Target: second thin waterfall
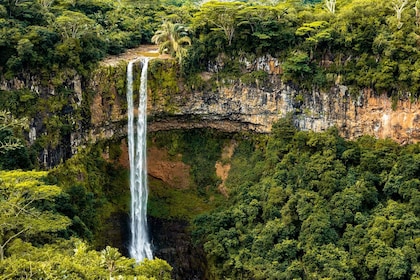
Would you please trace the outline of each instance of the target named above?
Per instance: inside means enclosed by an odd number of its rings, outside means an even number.
[[[129,247],[130,256],[138,261],[142,261],[144,258],[153,259],[151,246],[148,235],[147,220],[147,201],[148,197],[147,174],[146,142],[147,122],[147,78],[148,58],[142,59],[142,68],[140,84],[138,113],[136,126],[134,120],[133,83],[133,66],[136,61],[130,61],[127,68],[127,97],[128,119],[128,144],[130,167],[131,214],[131,241]]]

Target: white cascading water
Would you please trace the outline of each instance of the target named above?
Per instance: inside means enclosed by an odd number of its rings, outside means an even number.
[[[131,212],[131,241],[129,247],[130,256],[140,262],[145,258],[152,259],[153,257],[151,246],[148,235],[147,220],[147,201],[148,197],[147,174],[146,147],[147,117],[147,78],[148,58],[142,59],[142,68],[140,84],[138,113],[136,126],[134,126],[134,113],[133,90],[133,67],[135,60],[129,62],[127,69],[127,97],[128,119],[128,142],[130,169]]]

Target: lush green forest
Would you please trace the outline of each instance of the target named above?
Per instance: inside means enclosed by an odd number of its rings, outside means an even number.
[[[215,279],[420,279],[419,257],[420,233],[420,148],[419,144],[402,147],[390,140],[377,140],[366,136],[354,141],[346,141],[339,137],[335,128],[323,133],[297,131],[288,119],[276,123],[271,136],[245,137],[238,144],[231,162],[232,166],[226,186],[229,190],[229,199],[225,206],[197,217],[194,221],[195,229],[193,233],[197,241],[203,243],[209,260],[211,276]]]
[[[120,276],[126,279],[170,279],[170,272],[172,268],[164,261],[159,259],[150,260],[137,264],[134,259],[125,258],[117,249],[108,246],[100,251],[95,251],[89,243],[89,239],[82,233],[77,233],[78,229],[83,228],[88,231],[87,227],[82,220],[89,221],[84,215],[94,215],[95,210],[89,207],[88,195],[83,196],[83,187],[73,187],[73,191],[66,191],[61,187],[51,184],[52,177],[45,171],[17,171],[0,171],[0,220],[1,224],[0,237],[0,279],[113,279]],[[73,210],[73,215],[69,214]]]
[[[337,83],[346,84],[356,89],[369,87],[380,93],[386,92],[392,95],[403,95],[418,96],[418,82],[420,78],[418,56],[420,14],[418,1],[398,0],[387,1],[327,0],[316,3],[295,1],[266,2],[262,1],[236,2],[207,2],[201,5],[187,1],[110,1],[80,0],[36,1],[0,1],[0,48],[2,55],[0,59],[0,70],[8,79],[24,72],[36,74],[55,85],[60,85],[69,74],[77,73],[86,76],[95,64],[107,54],[117,54],[128,48],[151,42],[155,32],[162,37],[152,41],[165,45],[161,50],[183,58],[184,70],[188,75],[205,69],[216,56],[225,61],[224,74],[240,76],[240,63],[267,54],[279,58],[282,64],[284,80],[292,81],[304,87],[325,87]],[[164,37],[171,33],[173,37]]]
[[[282,80],[303,90],[326,89],[338,84],[346,85],[354,95],[366,87],[378,94],[385,93],[394,100],[407,97],[416,100],[420,92],[420,3],[413,0],[269,1],[205,2],[174,0],[149,1],[69,0],[0,0],[0,77],[3,85],[18,79],[38,80],[41,86],[53,89],[49,94],[33,88],[0,89],[0,279],[103,279],[120,276],[130,279],[169,279],[171,268],[165,261],[157,259],[137,264],[110,246],[110,237],[106,235],[112,213],[128,213],[127,169],[114,163],[122,153],[119,143],[103,141],[87,147],[71,158],[65,147],[72,131],[90,128],[92,92],[85,91],[80,105],[74,89],[69,85],[76,76],[84,87],[101,60],[142,44],[157,43],[161,52],[174,56],[174,71],[154,70],[182,79],[189,88],[204,89],[213,87],[211,82],[204,82],[198,74],[217,64],[216,81],[267,79],[265,71],[244,72],[245,65],[259,57],[271,56],[280,60]],[[185,163],[190,165],[194,191],[173,191],[163,187],[151,197],[151,214],[163,218],[184,218],[192,221],[192,233],[198,246],[203,244],[209,264],[208,277],[216,279],[420,279],[420,146],[416,145],[399,146],[390,140],[378,140],[365,136],[352,142],[342,139],[334,129],[321,133],[297,131],[286,118],[275,125],[270,135],[239,134],[234,137],[238,145],[230,162],[232,167],[225,186],[230,197],[210,200],[219,183],[213,164],[218,160],[227,135],[205,132],[174,132],[153,136],[157,146],[165,147],[173,154],[181,153]],[[60,151],[62,160],[49,171],[30,171],[43,169],[39,155],[45,149]],[[43,132],[32,145],[28,145],[29,121],[39,122]],[[161,206],[162,201],[181,206],[186,197],[196,205],[203,203],[199,211]],[[102,157],[105,150],[110,159]]]
[[[191,70],[194,66],[203,67],[208,59],[218,57],[225,63],[225,75],[240,75],[238,65],[242,59],[232,60],[233,57],[251,60],[266,53],[280,59],[282,70],[282,80],[291,81],[303,88],[327,88],[335,84],[345,84],[355,91],[361,88],[370,88],[377,92],[397,96],[418,96],[419,66],[419,2],[410,1],[356,1],[332,1],[321,1],[316,4],[307,4],[297,1],[287,1],[272,5],[257,4],[252,2],[246,4],[241,2],[224,3],[210,2],[203,5],[191,18],[191,26],[193,42],[188,55],[187,69]],[[224,58],[219,54],[227,54]]]

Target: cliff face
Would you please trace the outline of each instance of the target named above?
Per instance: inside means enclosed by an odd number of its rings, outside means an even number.
[[[271,58],[264,58],[248,64],[251,70],[263,70],[269,73],[268,79],[263,82],[256,80],[252,83],[244,84],[239,80],[229,81],[223,80],[215,82],[212,78],[216,75],[217,67],[213,67],[213,72],[202,73],[201,77],[206,82],[212,81],[217,86],[207,91],[186,91],[181,84],[176,92],[160,96],[160,88],[149,88],[149,131],[208,127],[231,132],[245,130],[249,130],[261,133],[266,133],[270,132],[272,124],[277,120],[289,114],[293,115],[295,125],[300,129],[320,132],[333,126],[337,127],[342,135],[348,139],[353,139],[365,134],[380,138],[391,138],[402,144],[417,142],[420,140],[420,104],[406,99],[392,101],[387,95],[377,95],[368,89],[351,96],[346,86],[337,85],[328,91],[303,91],[281,81],[278,74],[281,70],[277,61]],[[91,107],[93,129],[91,135],[97,137],[101,134],[104,138],[112,135],[124,133],[124,129],[120,131],[121,125],[125,118],[124,110],[119,106],[125,102],[117,99],[112,101],[113,105],[109,106],[101,95],[101,91],[97,91]],[[96,81],[97,84],[107,84],[109,81]],[[122,92],[118,97],[124,97]]]
[[[201,73],[201,83],[213,85],[205,90],[189,90],[176,71],[171,70],[174,64],[170,60],[159,57],[148,72],[151,83],[149,90],[149,131],[208,127],[230,132],[248,130],[263,133],[269,133],[273,122],[289,114],[293,115],[295,125],[302,130],[322,131],[332,126],[336,126],[344,138],[353,139],[365,134],[380,138],[391,138],[402,144],[420,141],[420,104],[416,101],[412,102],[408,99],[392,100],[386,95],[377,95],[367,89],[355,95],[350,94],[346,86],[338,85],[326,91],[314,90],[310,91],[300,90],[292,85],[283,83],[278,76],[282,72],[280,63],[272,57],[263,57],[251,62],[241,61],[250,73],[254,71],[263,71],[268,74],[263,81],[256,79],[250,81],[232,80],[218,78],[218,73],[223,66],[220,61],[210,64],[207,72]],[[58,105],[47,107],[46,111],[39,111],[32,117],[28,134],[28,140],[32,145],[41,137],[48,139],[38,142],[44,145],[39,154],[40,163],[47,167],[53,166],[76,153],[78,148],[86,143],[105,139],[126,137],[126,120],[125,79],[127,61],[140,54],[131,51],[128,55],[105,61],[92,75],[89,82],[74,73],[63,79],[61,85],[41,82],[39,77],[24,75],[7,81],[3,79],[0,83],[0,90],[30,91],[34,98],[52,100]],[[59,132],[50,124],[44,118],[52,119],[56,116],[65,119],[70,128]],[[163,79],[159,77],[162,73],[168,76]],[[136,67],[139,76],[140,67]]]
[[[198,127],[211,127],[228,131],[250,130],[265,133],[270,132],[273,122],[285,116],[289,113],[293,113],[295,125],[300,129],[319,132],[335,125],[345,138],[353,139],[365,134],[380,138],[391,138],[402,144],[420,141],[420,106],[418,102],[411,102],[407,100],[399,100],[394,110],[392,102],[386,95],[377,96],[368,91],[363,92],[359,97],[350,97],[345,86],[337,87],[332,89],[333,94],[318,91],[302,94],[298,91],[278,81],[279,85],[270,90],[243,87],[239,84],[220,88],[216,93],[208,93],[200,92],[180,97],[182,101],[176,113],[169,117],[158,118],[165,111],[157,109],[152,109],[151,114],[158,117],[150,125],[150,130],[157,130]]]
[[[29,128],[26,133],[29,144],[36,147],[35,149],[39,152],[37,156],[40,165],[47,168],[58,165],[63,159],[67,159],[76,153],[78,147],[81,143],[80,135],[86,130],[86,114],[82,112],[82,106],[87,107],[85,89],[85,80],[75,72],[71,72],[59,77],[50,76],[46,77],[41,74],[37,75],[32,75],[25,73],[19,75],[10,80],[0,77],[0,94],[2,94],[2,104],[17,117],[29,117]]]

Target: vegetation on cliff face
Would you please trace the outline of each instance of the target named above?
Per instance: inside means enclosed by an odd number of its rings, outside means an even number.
[[[0,169],[7,169],[24,168],[32,166],[36,161],[33,157],[31,158],[28,153],[28,150],[25,144],[23,132],[27,129],[28,125],[28,120],[25,118],[17,119],[12,116],[9,111],[0,111]]]
[[[203,242],[210,266],[210,273],[214,279],[228,278],[235,279],[415,279],[419,278],[419,248],[420,235],[419,204],[420,148],[418,144],[402,147],[389,140],[376,140],[370,137],[362,137],[355,141],[346,141],[338,136],[336,130],[332,129],[324,133],[296,131],[290,121],[282,120],[273,129],[273,133],[265,139],[240,141],[231,163],[232,167],[226,185],[230,196],[229,201],[224,207],[196,218],[194,235],[198,241]]]
[[[167,186],[162,182],[151,179],[150,184],[151,191],[150,198],[150,215],[160,218],[169,219],[178,219],[190,221],[199,214],[212,210],[223,202],[224,198],[217,190],[220,180],[216,174],[215,164],[220,158],[223,145],[229,139],[229,135],[212,130],[197,129],[184,131],[180,130],[168,131],[162,131],[149,134],[153,146],[167,150],[170,159],[176,160],[180,160],[189,166],[189,175],[190,181],[189,186],[185,187]]]
[[[171,60],[165,60],[155,59],[149,62],[149,72],[148,79],[149,97],[151,101],[151,105],[154,106],[158,104],[163,107],[165,113],[172,113],[176,110],[176,106],[174,102],[172,102],[174,97],[181,92],[180,84],[181,78],[179,68],[175,61]]]
[[[27,116],[39,133],[29,153],[47,158],[52,154],[57,154],[56,159],[48,159],[47,166],[59,164],[61,158],[71,157],[70,144],[72,132],[86,130],[89,126],[91,97],[87,89],[88,81],[101,59],[110,54],[117,54],[128,48],[144,43],[150,43],[154,35],[157,42],[167,51],[180,59],[182,73],[166,69],[155,72],[165,78],[155,80],[163,85],[162,92],[169,112],[175,111],[171,104],[171,95],[184,90],[214,90],[219,84],[241,79],[245,85],[261,84],[266,80],[267,75],[261,67],[257,66],[249,73],[249,67],[257,58],[269,55],[278,60],[282,81],[291,82],[300,88],[327,88],[335,84],[344,84],[355,94],[360,88],[371,88],[376,92],[391,95],[396,104],[401,96],[417,97],[419,90],[419,9],[418,4],[394,1],[388,2],[383,0],[363,1],[354,0],[341,2],[329,1],[278,2],[274,1],[206,2],[199,5],[193,1],[101,1],[93,0],[63,1],[0,1],[0,72],[3,83],[0,99],[0,104],[16,117]],[[215,73],[210,80],[203,80],[198,73],[209,70]],[[114,99],[116,92],[108,92],[105,98]],[[123,88],[125,81],[118,79],[116,87]],[[185,87],[178,84],[181,77],[186,81]]]

